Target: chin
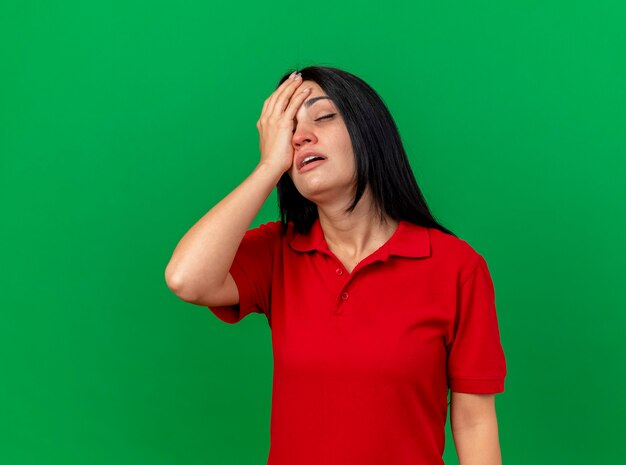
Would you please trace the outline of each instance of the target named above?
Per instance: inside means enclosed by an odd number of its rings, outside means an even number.
[[[309,176],[306,180],[300,179],[298,183],[294,183],[298,191],[306,198],[310,200],[309,197],[315,196],[324,192],[331,188],[329,184],[329,180],[321,176]]]

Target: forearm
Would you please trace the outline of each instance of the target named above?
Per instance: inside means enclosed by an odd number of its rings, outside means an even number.
[[[260,163],[244,181],[205,214],[179,241],[166,268],[165,275],[168,286],[178,294],[191,296],[201,289],[205,290],[219,287],[224,283],[237,250],[245,233],[256,215],[282,175],[280,169],[268,164]]]
[[[501,465],[502,461],[499,440],[497,421],[494,416],[493,419],[462,428],[452,428],[452,432],[459,461],[459,465]]]

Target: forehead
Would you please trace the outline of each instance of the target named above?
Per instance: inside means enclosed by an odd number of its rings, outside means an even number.
[[[318,93],[322,94],[324,93],[318,83],[314,81],[310,80],[304,80],[299,87],[301,88],[310,87],[312,88],[312,93],[318,92]]]
[[[322,105],[322,103],[331,104],[333,103],[332,99],[327,95],[325,93],[318,84],[313,81],[303,81],[300,87],[301,88],[311,87],[311,91],[309,96],[302,104],[301,108],[308,110],[313,107],[316,102],[323,102],[316,105]]]

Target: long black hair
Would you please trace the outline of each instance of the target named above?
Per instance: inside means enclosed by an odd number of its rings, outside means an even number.
[[[361,198],[365,189],[369,185],[374,205],[383,221],[385,214],[396,220],[404,220],[418,225],[435,228],[457,237],[454,233],[437,222],[430,211],[416,181],[405,152],[395,121],[381,98],[368,84],[358,77],[341,69],[324,66],[310,66],[299,70],[302,80],[315,81],[331,99],[342,116],[351,140],[355,157],[356,175],[356,191],[352,203],[344,212],[351,213]],[[286,171],[277,184],[278,203],[283,232],[287,230],[288,221],[292,221],[297,232],[307,234],[318,216],[317,205],[300,194]],[[289,77],[292,71],[288,71],[280,80],[277,87]]]

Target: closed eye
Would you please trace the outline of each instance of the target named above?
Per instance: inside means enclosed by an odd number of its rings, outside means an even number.
[[[323,116],[315,120],[316,121],[333,117],[336,114],[330,114]]]
[[[325,115],[321,117],[316,119],[315,121],[319,121],[324,119],[328,119],[331,118],[337,114],[335,113],[331,114]],[[296,132],[295,128],[293,131],[292,129],[292,133],[294,133]]]

